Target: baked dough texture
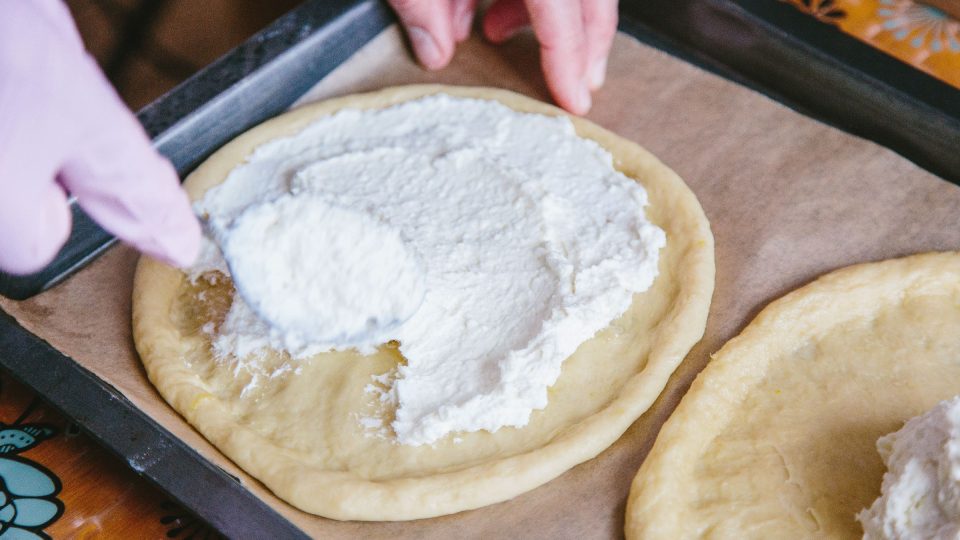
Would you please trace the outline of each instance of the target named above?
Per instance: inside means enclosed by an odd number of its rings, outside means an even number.
[[[864,534],[854,515],[878,498],[885,468],[876,448],[877,438],[901,428],[905,421],[960,392],[960,253],[933,253],[851,267],[830,273],[768,305],[741,334],[724,345],[696,380],[666,424],[634,481],[627,507],[626,532],[627,538],[859,538]]]
[[[593,139],[612,153],[617,169],[642,183],[649,193],[648,218],[667,233],[667,246],[661,251],[658,276],[650,290],[636,296],[631,309],[566,359],[559,379],[549,392],[549,406],[533,414],[527,427],[452,435],[431,446],[403,446],[364,431],[358,417],[375,412],[375,395],[364,390],[373,375],[385,373],[403,360],[395,348],[387,345],[368,357],[352,352],[324,353],[297,363],[280,354],[268,354],[261,360],[267,371],[288,364],[297,368],[266,378],[252,391],[241,393],[251,376],[212,356],[209,336],[201,328],[209,321],[219,324],[229,307],[231,286],[227,278],[212,286],[202,281],[192,285],[181,271],[143,257],[136,271],[133,304],[133,335],[150,380],[170,404],[228,457],[286,501],[305,511],[340,520],[407,520],[448,514],[506,500],[544,483],[609,447],[654,401],[679,363],[703,334],[714,283],[713,238],[701,206],[679,177],[642,148],[580,118],[572,118],[579,135]],[[194,201],[219,182],[256,147],[268,141],[296,133],[317,118],[344,108],[380,108],[439,92],[457,96],[496,100],[516,110],[551,115],[566,114],[554,107],[504,90],[442,86],[405,86],[308,105],[263,123],[224,146],[189,176],[184,185]]]

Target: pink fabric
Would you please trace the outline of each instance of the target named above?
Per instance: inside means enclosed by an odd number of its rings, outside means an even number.
[[[59,0],[0,0],[0,269],[18,274],[39,270],[53,258],[69,234],[70,217],[67,205],[68,194],[75,196],[81,207],[107,230],[151,256],[182,267],[191,263],[199,250],[200,228],[171,164],[153,149],[151,142],[133,115],[129,112],[86,51],[64,3]]]

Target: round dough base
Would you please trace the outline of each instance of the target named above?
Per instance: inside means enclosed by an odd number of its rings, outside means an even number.
[[[901,428],[904,421],[934,406],[937,402],[960,393],[960,253],[933,253],[846,268],[825,276],[767,306],[741,334],[727,343],[698,377],[666,424],[634,481],[628,503],[626,526],[627,538],[861,538],[863,533],[855,514],[878,498],[885,468],[876,449],[877,438]]]
[[[206,321],[221,321],[229,305],[231,286],[226,278],[215,286],[191,285],[182,272],[143,257],[136,272],[133,303],[133,335],[149,377],[165,399],[224,454],[286,501],[307,512],[342,520],[405,520],[449,514],[506,500],[548,481],[607,448],[654,402],[670,375],[704,331],[714,280],[713,239],[701,206],[679,177],[642,148],[579,118],[572,118],[578,133],[599,143],[614,155],[616,168],[645,185],[651,201],[646,211],[651,221],[665,230],[668,240],[660,255],[659,275],[650,290],[636,296],[631,309],[565,361],[561,376],[549,392],[549,406],[534,413],[527,427],[453,435],[432,446],[408,447],[365,433],[358,418],[375,410],[374,396],[364,390],[373,375],[385,373],[403,359],[388,345],[369,357],[350,352],[322,354],[296,363],[284,355],[270,354],[263,359],[263,373],[255,391],[242,392],[253,374],[213,359],[208,338],[200,329]],[[503,90],[441,86],[406,86],[307,105],[269,121],[245,133],[216,152],[186,180],[185,187],[194,201],[219,182],[258,145],[299,131],[318,117],[346,108],[378,108],[436,93],[496,100],[516,110],[552,115],[566,114],[543,103]],[[296,368],[273,378],[268,374],[286,364]]]

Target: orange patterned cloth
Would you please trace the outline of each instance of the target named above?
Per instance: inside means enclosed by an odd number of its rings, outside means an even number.
[[[783,0],[824,22],[835,25],[844,32],[955,87],[960,88],[960,22],[938,9],[908,0]]]
[[[222,537],[190,512],[173,502],[133,471],[124,461],[105,450],[75,425],[47,405],[31,390],[0,371],[0,539],[38,540],[54,538],[88,539],[117,538],[218,540]]]

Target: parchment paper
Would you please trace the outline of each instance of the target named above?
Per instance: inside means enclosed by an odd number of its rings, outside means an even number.
[[[127,247],[114,248],[88,268],[55,289],[24,303],[3,300],[0,305],[27,327],[123,392],[132,402],[209,459],[240,478],[245,485],[310,534],[327,538],[620,538],[626,497],[631,481],[661,426],[710,354],[741,329],[764,304],[830,270],[855,263],[927,251],[960,248],[960,189],[927,173],[891,151],[813,121],[754,92],[734,85],[620,34],[613,48],[607,85],[596,96],[590,119],[646,147],[679,173],[698,196],[712,224],[717,246],[716,292],[705,337],[686,360],[654,407],[606,452],[544,486],[508,502],[447,517],[404,523],[336,522],[304,514],[284,504],[220,454],[165,404],[149,383],[135,353],[130,334],[130,292],[136,254]],[[309,100],[403,83],[424,82],[499,86],[548,100],[533,41],[526,35],[498,49],[476,39],[461,45],[452,66],[439,73],[426,73],[412,64],[397,30],[390,28],[308,93]]]

